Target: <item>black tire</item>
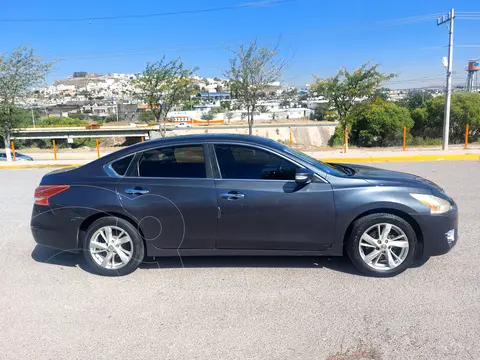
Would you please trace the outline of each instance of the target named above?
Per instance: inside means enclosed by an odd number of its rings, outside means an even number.
[[[356,220],[353,224],[352,230],[346,242],[345,249],[353,264],[358,270],[366,275],[376,277],[391,277],[401,273],[411,266],[414,260],[417,247],[417,238],[415,232],[410,224],[402,218],[388,213],[377,213],[368,215]],[[362,236],[370,227],[381,223],[388,223],[396,226],[402,230],[405,234],[409,243],[408,253],[403,262],[393,269],[383,270],[379,270],[367,265],[360,254],[359,243]]]
[[[137,229],[129,222],[121,218],[110,216],[106,217],[103,217],[92,223],[86,232],[83,247],[83,253],[86,260],[95,273],[105,276],[121,276],[129,274],[136,270],[140,263],[143,261],[145,253],[144,243]],[[90,251],[90,243],[95,232],[105,226],[114,226],[126,232],[130,236],[133,245],[131,250],[132,254],[130,261],[122,267],[117,269],[108,269],[102,266],[95,261],[91,252]]]

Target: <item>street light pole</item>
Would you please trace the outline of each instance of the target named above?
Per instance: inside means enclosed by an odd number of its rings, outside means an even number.
[[[444,124],[443,137],[442,150],[448,150],[449,142],[449,128],[450,116],[452,85],[452,74],[453,52],[453,43],[454,21],[454,9],[451,9],[449,13],[437,19],[437,26],[445,23],[449,23],[448,27],[449,29],[448,61],[446,79],[446,94],[445,107]]]

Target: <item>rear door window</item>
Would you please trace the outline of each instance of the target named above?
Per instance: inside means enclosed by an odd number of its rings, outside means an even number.
[[[140,177],[182,178],[206,178],[206,174],[204,150],[202,145],[184,145],[178,146],[166,147],[145,151],[142,155],[138,163],[138,172]]]

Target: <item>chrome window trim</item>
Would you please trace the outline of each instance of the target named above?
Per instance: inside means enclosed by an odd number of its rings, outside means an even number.
[[[207,140],[202,142],[188,143],[181,142],[161,146],[157,146],[133,152],[111,161],[103,166],[103,168],[107,175],[113,178],[124,179],[157,179],[166,180],[170,179],[175,180],[212,180],[235,181],[259,181],[282,182],[295,182],[295,180],[256,179],[226,179],[214,177],[191,178],[177,177],[148,177],[137,175],[139,176],[122,176],[118,174],[111,168],[111,164],[126,157],[133,155],[132,160],[133,161],[138,153],[142,153],[146,151],[157,149],[180,146],[202,146],[204,153],[204,163],[207,167],[207,160],[205,157],[205,146],[212,145],[216,163],[218,170],[220,170],[215,150],[215,144],[223,144],[235,146],[241,146],[252,147],[269,152],[270,153],[278,156],[292,163],[301,168],[306,168],[312,170],[314,173],[315,177],[323,183],[329,184],[329,182],[316,172],[309,167],[295,161],[284,155],[262,145],[241,142],[223,141],[209,141]],[[137,168],[137,173],[139,174],[138,168],[139,162],[137,161],[135,165]],[[131,161],[126,172],[127,174],[132,163]],[[207,152],[207,157],[211,155]]]
[[[125,176],[121,178],[130,179],[149,179],[172,180],[215,180],[214,178],[210,177],[195,178],[177,177],[144,177],[146,176],[141,177],[129,176]]]

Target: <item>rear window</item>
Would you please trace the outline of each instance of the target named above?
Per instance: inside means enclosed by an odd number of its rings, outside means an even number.
[[[123,158],[116,161],[111,164],[111,167],[118,175],[123,176],[125,175],[132,160],[134,155],[133,154],[131,155]]]
[[[190,145],[184,146],[169,147],[150,150],[144,152],[139,162],[138,169],[140,177],[191,178],[206,178],[206,174],[204,154],[202,145]]]

